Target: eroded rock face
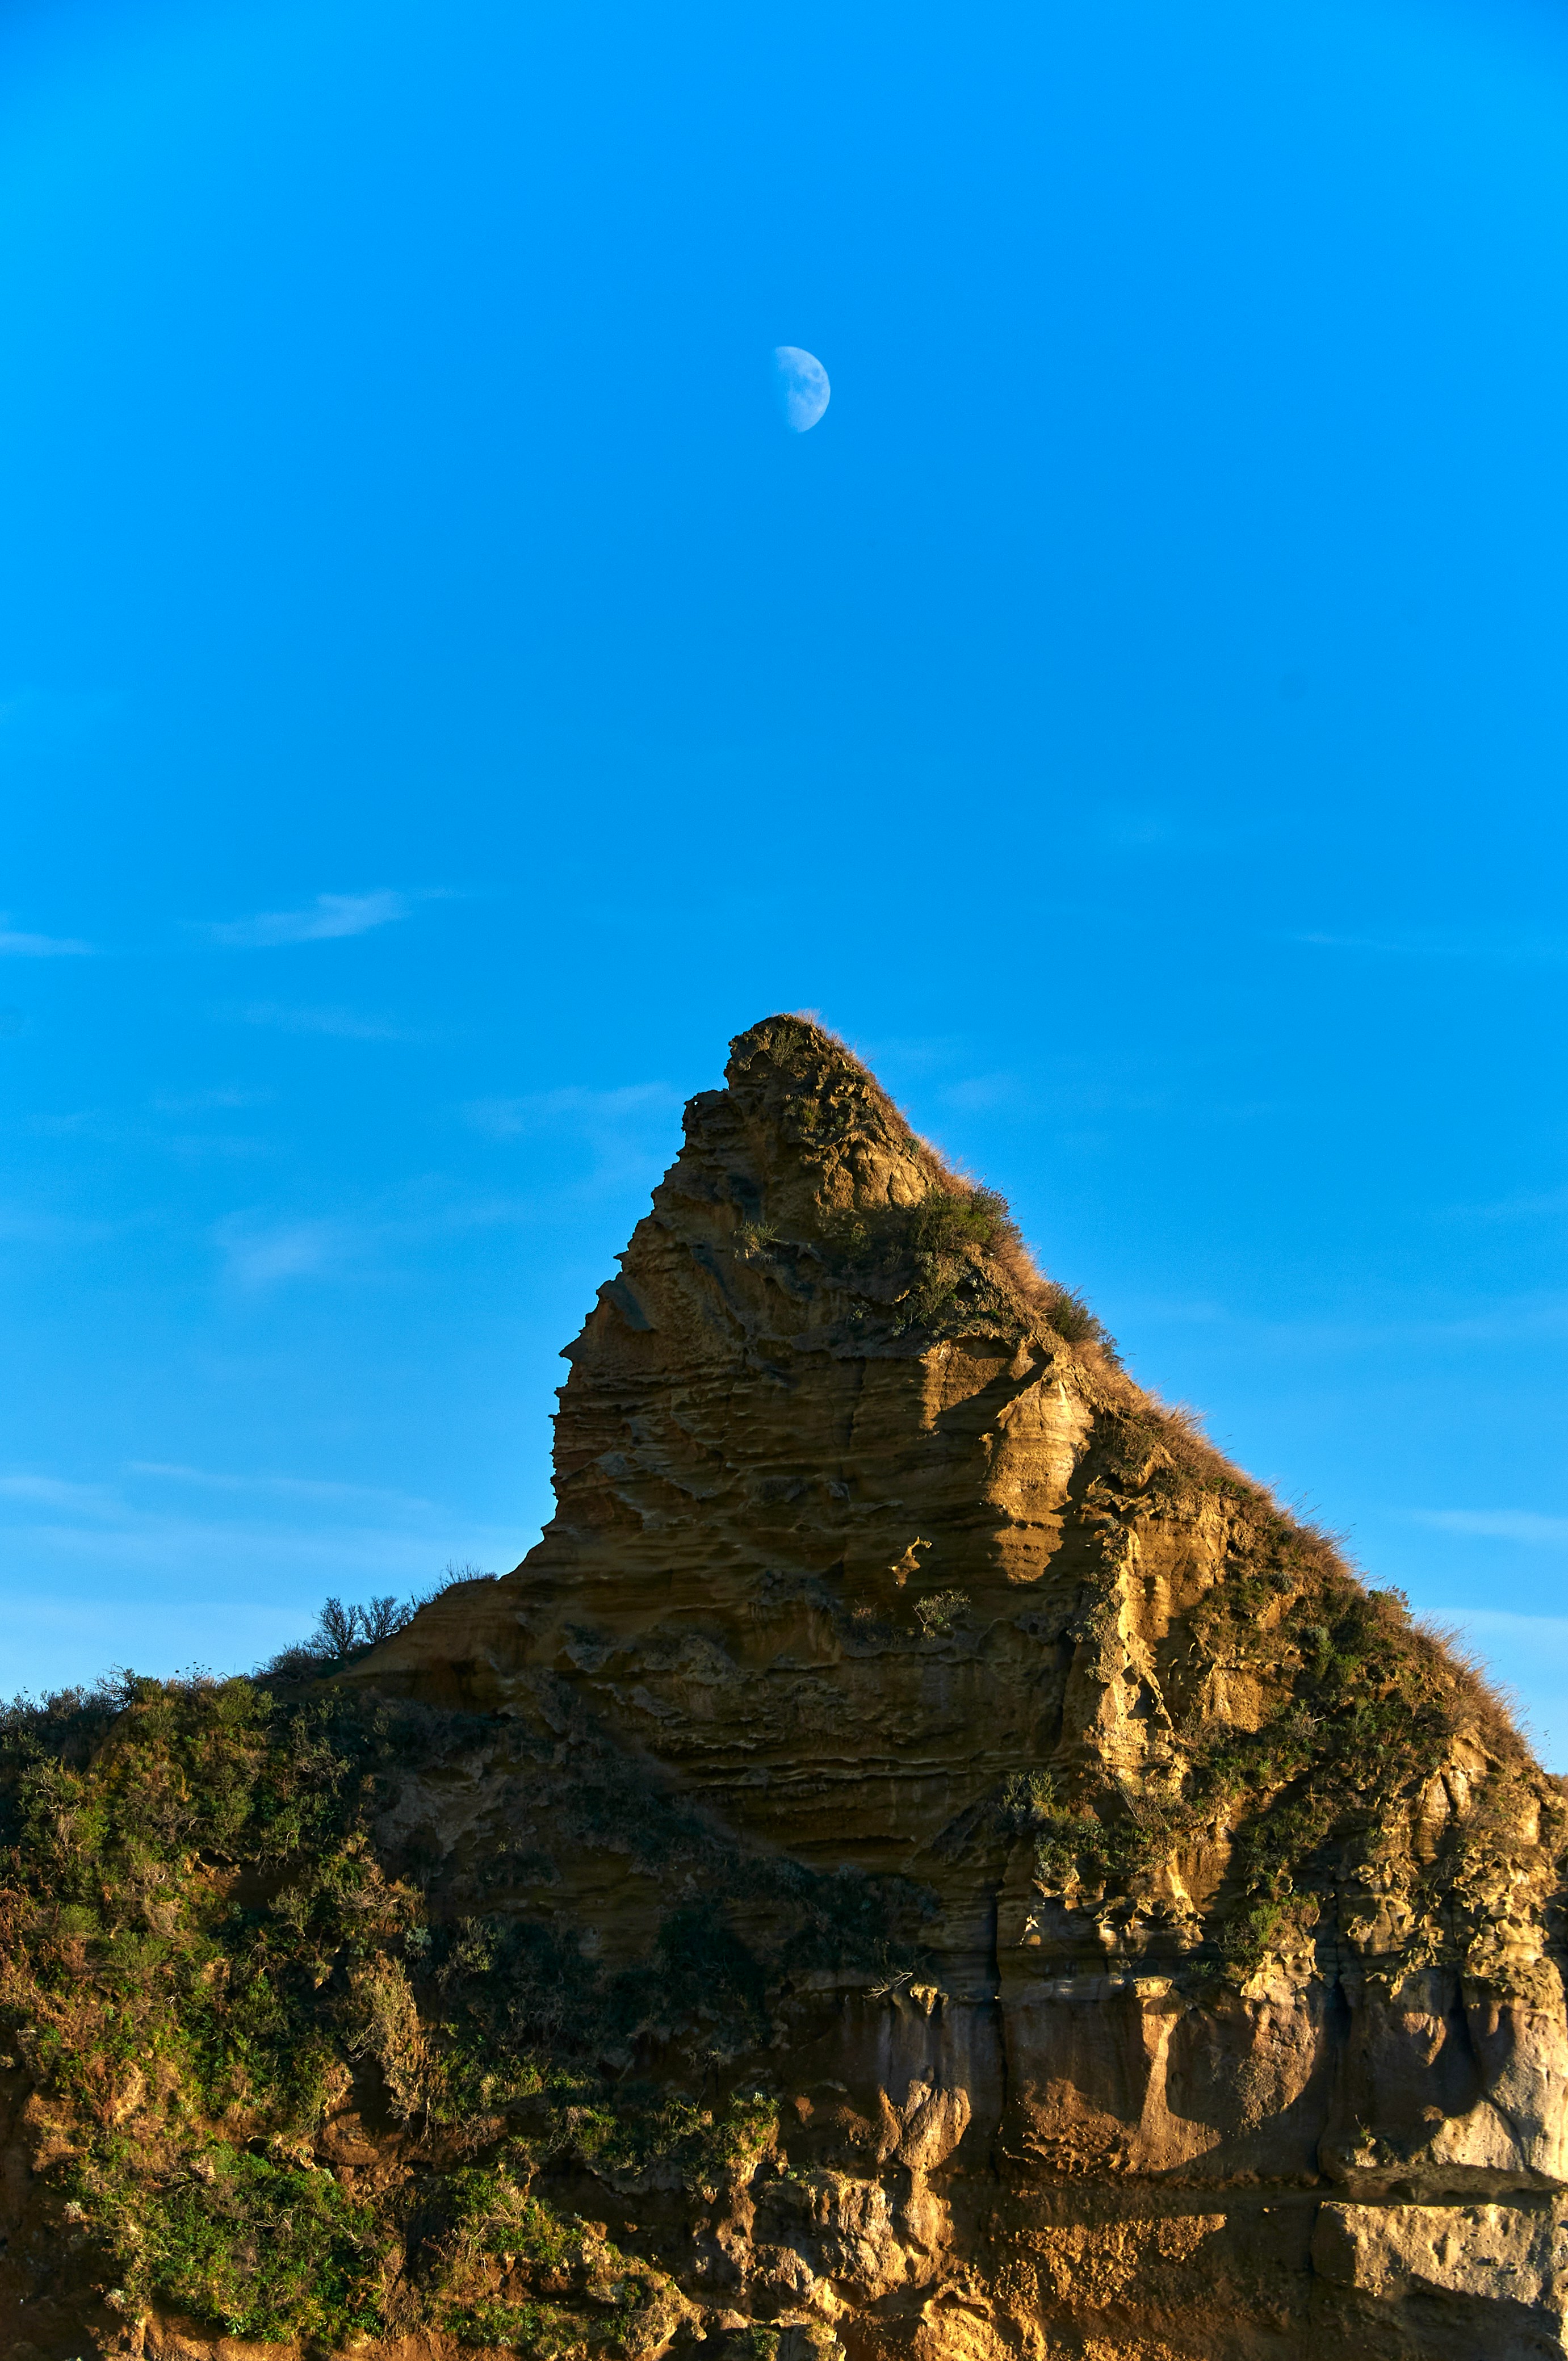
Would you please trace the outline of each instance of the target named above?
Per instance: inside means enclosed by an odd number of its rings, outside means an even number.
[[[811,1025],[774,1018],[735,1042],[726,1089],[691,1103],[684,1148],[574,1346],[556,1432],[557,1517],[515,1575],[449,1593],[363,1669],[381,1686],[496,1707],[558,1741],[608,1743],[715,1830],[729,1866],[693,1880],[769,1981],[769,2038],[714,2065],[777,2082],[800,2183],[715,2238],[710,2266],[745,2306],[796,2304],[849,2344],[949,2353],[1527,2353],[1561,2349],[1555,2278],[1568,2065],[1555,1901],[1563,1801],[1467,1675],[1124,1375],[1073,1302],[1038,1280],[993,1209],[952,1180],[848,1054]],[[518,1904],[590,1933],[599,1961],[644,1957],[670,1899],[652,1863],[629,1874],[613,1829],[563,1850],[529,1821],[555,1883]],[[880,1952],[790,1969],[786,1863],[825,1881],[853,1873],[885,1917]],[[680,2044],[654,2015],[630,2045],[668,2070]]]
[[[399,2224],[385,2315],[422,2321],[380,2354],[455,2361],[439,2303],[417,2301],[422,2191],[459,2168],[501,2169],[578,2229],[557,2279],[496,2246],[485,2315],[537,2354],[707,2352],[726,2361],[1399,2361],[1562,2354],[1567,2063],[1560,1912],[1565,1806],[1475,1678],[1126,1376],[1081,1304],[1036,1275],[997,1202],[952,1177],[842,1047],[807,1022],[775,1017],[735,1042],[725,1088],[691,1103],[683,1148],[574,1345],[555,1434],[556,1518],[514,1574],[454,1587],[348,1675],[385,1709],[427,1716],[372,1829],[378,1893],[399,1928],[323,1983],[344,2063],[309,2156]],[[188,2322],[150,2317],[103,2349],[202,2361],[250,2350]],[[601,2328],[541,2330],[541,2286]],[[647,2295],[616,2330],[622,2282]]]

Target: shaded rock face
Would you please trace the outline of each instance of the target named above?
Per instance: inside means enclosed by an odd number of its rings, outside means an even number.
[[[557,1516],[515,1574],[450,1591],[357,1672],[379,1690],[501,1713],[547,1768],[411,1803],[457,1864],[493,1861],[497,1905],[569,1938],[599,1987],[654,1961],[654,1989],[610,2037],[609,2067],[690,2091],[767,2087],[782,2103],[773,2158],[683,2229],[665,2262],[717,2334],[755,2323],[914,2356],[1519,2356],[1563,2352],[1568,2065],[1557,1902],[1564,1806],[1472,1675],[1127,1378],[1080,1305],[1036,1276],[996,1202],[951,1176],[844,1049],[807,1022],[775,1017],[736,1040],[724,1089],[691,1102],[683,1148],[567,1357],[555,1446]],[[669,1817],[653,1842],[629,1796]]]

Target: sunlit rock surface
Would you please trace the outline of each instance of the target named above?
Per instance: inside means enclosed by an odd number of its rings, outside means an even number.
[[[568,1353],[555,1440],[556,1517],[515,1573],[456,1586],[340,1677],[382,1718],[388,1760],[356,1871],[388,1931],[323,1953],[321,2012],[339,2058],[317,2121],[288,2153],[383,2213],[386,2335],[355,2350],[446,2361],[462,2349],[421,2252],[451,2266],[454,2176],[506,2161],[512,2216],[576,2224],[559,2267],[496,2235],[464,2263],[468,2347],[488,2319],[496,2351],[755,2361],[1482,2361],[1563,2353],[1568,2059],[1561,1958],[1564,1803],[1476,1677],[1127,1376],[1085,1307],[1035,1269],[998,1202],[951,1174],[841,1045],[804,1019],[773,1017],[736,1040],[724,1089],[691,1102],[684,1147]],[[8,2167],[16,2255],[44,2256],[53,2223],[27,2194],[83,2130],[18,2076]],[[0,2261],[19,2361],[82,2354],[65,2272]],[[196,2361],[262,2349],[151,2305],[93,2349]],[[151,2125],[146,2085],[126,2076],[105,2119]]]
[[[1563,1806],[1477,1683],[1121,1371],[1077,1306],[1039,1279],[1003,1223],[949,1175],[845,1049],[808,1023],[778,1017],[736,1041],[725,1089],[691,1103],[683,1148],[574,1345],[556,1431],[556,1519],[514,1575],[447,1595],[361,1669],[377,1685],[503,1709],[558,1745],[609,1744],[701,1816],[729,1859],[879,1880],[888,1914],[882,1959],[788,1971],[788,1886],[732,1866],[675,1885],[707,1894],[768,1977],[769,2040],[710,2070],[777,2082],[794,2180],[745,2190],[692,2246],[691,2278],[762,2318],[791,2305],[856,2349],[1126,2355],[1531,2353],[1561,2350],[1555,2293],[1568,2070],[1555,1894]],[[553,1882],[518,1897],[629,1961],[645,1950],[672,1892],[609,1825],[565,1847],[513,1791],[454,1810],[449,1828],[534,1847]],[[656,2025],[641,2035],[643,2062],[683,2070]]]

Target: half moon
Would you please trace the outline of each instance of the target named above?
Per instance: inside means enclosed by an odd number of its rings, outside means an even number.
[[[774,347],[774,358],[786,424],[792,433],[804,434],[817,423],[828,407],[830,397],[829,380],[821,364],[808,350],[788,346]]]

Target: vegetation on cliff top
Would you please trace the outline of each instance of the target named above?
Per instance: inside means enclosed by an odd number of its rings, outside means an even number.
[[[1185,1418],[1149,1405],[1109,1423],[1085,1500],[1120,1533],[1119,1515],[1143,1503],[1169,1515],[1190,1512],[1201,1487],[1227,1501],[1231,1532],[1226,1573],[1187,1619],[1188,1646],[1213,1677],[1251,1684],[1253,1705],[1239,1721],[1196,1693],[1138,1781],[1093,1765],[1068,1783],[1047,1769],[1019,1773],[998,1797],[999,1826],[1034,1838],[1039,1888],[1087,1908],[1146,1906],[1161,1870],[1222,1852],[1225,1872],[1191,1958],[1194,1970],[1243,1984],[1272,1956],[1318,1952],[1323,1972],[1333,1973],[1349,1885],[1374,1861],[1369,1883],[1394,1904],[1382,1967],[1399,1976],[1423,1965],[1448,1965],[1505,1994],[1545,1992],[1534,1956],[1515,1956],[1508,1911],[1497,1905],[1524,1859],[1551,1871],[1568,1852],[1568,1783],[1544,1779],[1512,1725],[1505,1701],[1453,1641],[1413,1621],[1402,1592],[1365,1587],[1327,1535],[1284,1514],[1265,1489],[1229,1467]],[[1116,1622],[1118,1562],[1113,1549],[1083,1587],[1070,1635],[1121,1658]],[[1459,1746],[1471,1751],[1476,1790],[1459,1812],[1443,1784]],[[1413,1826],[1424,1811],[1430,1827],[1425,1858],[1412,1850]]]
[[[765,1021],[735,1042],[730,1078],[765,1093],[773,1122],[812,1166],[823,1166],[863,1141],[912,1156],[925,1183],[924,1193],[910,1203],[827,1205],[812,1242],[841,1288],[883,1312],[894,1334],[992,1333],[1014,1340],[1042,1327],[1069,1343],[1091,1345],[1114,1365],[1115,1342],[1080,1293],[1040,1273],[1002,1193],[957,1174],[929,1144],[918,1138],[887,1093],[842,1041],[811,1019],[781,1016]],[[737,1225],[742,1251],[749,1256],[789,1244],[760,1212],[746,1210]],[[759,1060],[768,1072],[765,1083],[751,1071]]]
[[[323,1685],[287,1695],[247,1680],[159,1682],[131,1676],[9,1710],[0,1724],[0,2000],[5,2043],[43,2094],[58,2237],[87,2250],[112,2305],[134,2316],[158,2302],[254,2336],[344,2337],[421,2321],[549,2356],[608,2346],[636,2354],[671,2298],[660,2273],[624,2258],[530,2193],[535,2176],[563,2156],[632,2172],[659,2158],[694,2185],[723,2180],[772,2141],[774,2107],[765,2095],[702,2106],[603,2071],[600,2053],[637,2022],[638,1979],[597,1977],[575,1951],[475,1917],[433,1924],[417,1871],[389,1859],[376,1818],[403,1773],[452,1742],[452,1720]],[[666,1925],[655,1974],[663,2009],[700,1993],[709,2041],[722,2015],[755,2009],[758,1973],[736,1940],[690,1909]],[[316,2152],[325,2124],[344,2110],[390,2136],[397,2172],[324,2169]]]

